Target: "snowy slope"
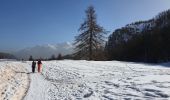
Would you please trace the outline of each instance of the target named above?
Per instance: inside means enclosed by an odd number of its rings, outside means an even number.
[[[26,75],[30,77],[30,81],[29,88],[25,87],[26,91],[28,88],[28,92],[25,94],[24,92],[20,92],[20,97],[25,97],[24,100],[132,100],[156,100],[154,99],[163,100],[170,100],[170,68],[164,66],[169,66],[169,64],[155,65],[141,64],[128,62],[110,61],[85,61],[83,60],[79,61],[65,60],[63,61],[49,61],[43,62],[43,69],[42,73],[31,73],[31,62],[4,61],[0,61],[0,76],[4,72],[7,67],[5,64],[12,66],[16,66],[14,68],[20,72],[24,71],[24,73],[17,74],[22,76]],[[4,100],[9,99],[14,96],[15,96],[15,92],[10,90],[4,94],[8,94]],[[10,86],[13,86],[16,79],[20,84],[26,79],[15,77],[11,82]],[[14,89],[14,90],[18,90],[23,89],[18,87],[14,85]],[[29,74],[25,74],[25,68],[27,68]],[[23,69],[17,68],[17,66],[22,66]],[[0,88],[0,94],[3,94]],[[19,99],[11,99],[12,100],[21,100]],[[2,87],[2,83],[0,83],[0,87]]]
[[[73,45],[71,43],[67,42],[65,43],[61,43],[54,45],[49,44],[45,45],[39,45],[32,47],[23,49],[14,53],[13,54],[17,57],[23,59],[21,58],[28,59],[30,56],[31,54],[34,58],[38,59],[39,58],[48,58],[52,56],[53,55],[59,56],[58,55],[60,52],[62,55],[71,54],[73,51]]]
[[[145,64],[138,64],[125,62],[109,61],[105,62],[95,61],[75,61],[68,60],[64,61],[57,61],[43,62],[43,74],[36,73],[31,76],[32,81],[31,84],[30,89],[26,97],[26,100],[36,100],[40,98],[39,100],[82,100],[100,100],[98,99],[106,100],[110,100],[117,99],[121,100],[138,99],[148,99],[152,100],[157,98],[166,100],[170,99],[170,69],[165,67],[159,66],[153,66]]]
[[[0,60],[0,100],[19,100],[23,99],[29,87],[29,76],[28,78],[27,72],[24,66],[19,62],[14,62],[2,60]]]

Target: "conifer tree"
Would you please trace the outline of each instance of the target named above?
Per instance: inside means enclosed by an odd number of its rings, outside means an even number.
[[[58,60],[62,60],[62,56],[61,53],[59,53],[57,59]]]
[[[79,58],[77,59],[86,59],[90,60],[94,59],[94,51],[98,50],[96,49],[101,49],[101,47],[103,47],[105,39],[104,35],[106,34],[106,31],[99,25],[97,23],[95,11],[93,6],[89,6],[87,10],[86,11],[86,18],[84,22],[85,23],[82,23],[79,29],[79,31],[81,34],[75,37],[75,43],[74,43],[76,48],[75,49],[75,56]]]
[[[29,61],[33,61],[33,59],[32,55],[30,55],[29,60]]]

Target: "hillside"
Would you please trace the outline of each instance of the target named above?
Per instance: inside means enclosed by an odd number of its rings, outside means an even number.
[[[106,45],[106,50],[109,56],[107,57],[111,60],[115,59],[116,60],[136,61],[155,62],[169,61],[170,59],[170,45],[169,47],[170,39],[169,41],[170,35],[170,10],[168,10],[161,13],[160,13],[155,17],[147,21],[140,21],[126,25],[126,26],[116,30],[110,35],[108,41]]]
[[[11,54],[7,53],[4,53],[0,52],[0,59],[15,59],[15,56]]]

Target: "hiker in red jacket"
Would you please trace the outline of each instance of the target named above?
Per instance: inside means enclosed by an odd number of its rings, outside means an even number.
[[[37,64],[38,66],[38,72],[41,72],[42,63],[41,60],[38,60]]]

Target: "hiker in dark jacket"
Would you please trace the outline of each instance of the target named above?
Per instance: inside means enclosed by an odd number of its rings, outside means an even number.
[[[36,62],[34,60],[32,63],[32,72],[34,73],[35,72]]]
[[[42,63],[41,60],[38,60],[37,65],[38,63],[38,72],[41,72]]]

